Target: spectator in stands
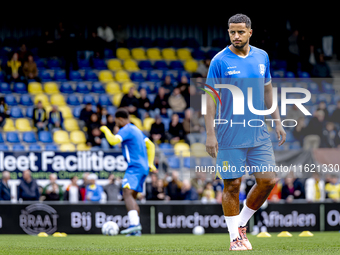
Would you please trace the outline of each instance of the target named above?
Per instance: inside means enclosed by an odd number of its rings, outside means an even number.
[[[97,128],[99,129],[101,125],[99,120],[98,115],[97,113],[92,113],[90,117],[90,120],[87,125],[87,132],[88,136],[91,136],[92,134],[92,130],[96,129]]]
[[[312,77],[314,77],[327,78],[332,77],[330,69],[328,65],[324,60],[324,55],[320,53],[316,63],[313,67],[312,72]]]
[[[306,129],[306,136],[304,139],[304,149],[311,150],[309,149],[317,148],[320,146],[321,140],[323,133],[323,129],[325,121],[324,120],[324,111],[320,110],[314,112],[314,116],[313,117],[310,121]]]
[[[85,57],[86,59],[99,58],[103,58],[104,56],[105,41],[100,37],[98,35],[96,31],[92,31],[90,37],[87,39],[86,44],[86,48]]]
[[[102,107],[100,117],[100,124],[103,125],[107,125],[107,119],[109,115],[107,109],[104,107]]]
[[[337,131],[333,122],[327,122],[323,131],[323,135],[322,135],[320,147],[323,148],[336,148],[337,146],[335,138],[336,138],[338,132]]]
[[[173,91],[174,89],[174,85],[172,83],[171,77],[170,75],[166,75],[164,79],[164,81],[161,87],[163,87],[165,89],[165,93],[166,95],[170,95]]]
[[[81,110],[80,114],[79,119],[84,122],[82,126],[87,125],[89,124],[90,120],[92,114],[94,113],[92,109],[92,105],[91,103],[87,103],[83,109]]]
[[[286,200],[287,202],[291,202],[295,199],[304,199],[305,197],[305,193],[303,184],[297,179],[295,178],[293,173],[292,172],[288,174],[284,181],[284,185],[282,187],[281,198]]]
[[[206,58],[208,59],[204,59],[203,62],[200,63],[196,72],[200,74],[204,78],[206,78],[208,73],[209,68],[211,60],[211,59]]]
[[[150,134],[150,140],[155,143],[164,143],[164,142],[166,138],[165,131],[165,127],[163,122],[162,124],[162,119],[159,114],[155,118],[155,122],[151,125]]]
[[[340,200],[340,184],[338,180],[338,176],[335,174],[334,174],[330,176],[329,181],[330,182],[325,185],[326,196],[336,202],[339,202]]]
[[[3,127],[6,122],[6,118],[8,117],[8,107],[6,103],[5,102],[5,101],[4,97],[0,97],[0,127]]]
[[[305,122],[305,118],[304,117],[300,117],[302,118],[297,119],[297,124],[294,128],[293,133],[293,137],[294,135],[295,139],[299,141],[301,148],[305,147],[304,146],[304,139],[307,134],[307,131]]]
[[[98,149],[108,150],[110,147],[106,139],[105,140],[105,135],[102,133],[98,127],[94,127],[96,128],[91,129],[91,133],[88,135],[87,144],[90,148],[91,146],[91,150],[100,150]]]
[[[156,115],[160,115],[165,116],[170,118],[171,117],[173,112],[171,108],[170,107],[168,100],[169,100],[169,96],[166,93],[166,91],[164,87],[160,87],[158,91],[158,93],[154,101],[153,107],[155,116]]]
[[[77,184],[78,178],[76,175],[70,178],[71,182],[67,187],[64,193],[63,197],[64,201],[68,201],[71,203],[76,203],[83,200],[81,195],[80,188]]]
[[[148,200],[152,200],[153,196],[152,191],[153,193],[153,189],[157,187],[157,184],[158,178],[157,174],[152,172],[151,174],[150,172],[150,176],[151,182],[146,182],[145,188],[146,190],[146,199]]]
[[[31,177],[31,171],[29,170],[25,170],[23,173],[23,178],[20,183],[18,187],[18,191],[17,194],[18,200],[29,201],[38,201],[40,197],[39,188],[36,181]]]
[[[182,182],[181,195],[182,200],[187,200],[191,201],[198,200],[198,194],[194,187],[192,187],[190,182],[189,180],[185,180]]]
[[[204,191],[203,192],[201,201],[204,202],[213,202],[217,201],[215,199],[215,192],[214,192],[212,184],[209,182],[208,182],[205,187]]]
[[[179,88],[175,88],[169,98],[169,104],[174,113],[181,113],[185,110],[187,105],[184,98],[181,94]]]
[[[191,108],[195,111],[200,111],[201,109],[201,96],[200,92],[199,94],[195,85],[190,85],[189,88],[189,94],[190,100],[189,104],[190,108]]]
[[[10,201],[11,199],[11,191],[8,182],[9,179],[10,181],[10,173],[7,171],[3,171],[2,174],[2,180],[0,184],[0,201]]]
[[[35,62],[32,54],[29,54],[26,58],[24,63],[23,66],[23,71],[24,75],[27,80],[34,80],[38,82],[41,82],[41,80],[38,75],[38,70],[37,66]]]
[[[340,100],[337,101],[337,106],[335,110],[334,110],[330,119],[333,122],[339,125],[340,128]]]
[[[24,62],[27,55],[28,54],[26,44],[24,43],[22,43],[19,49],[18,54],[18,58],[21,63],[23,63]]]
[[[110,27],[106,22],[102,24],[104,25],[98,27],[97,30],[98,37],[99,37],[106,43],[108,48],[112,48],[114,40],[115,39],[113,31],[111,27]]]
[[[297,121],[299,119],[304,117],[304,115],[300,109],[294,104],[291,109],[287,112],[287,119],[292,119]],[[287,125],[294,125],[295,123],[296,122],[290,121],[286,121]]]
[[[139,105],[139,101],[138,100],[135,96],[134,94],[135,90],[134,86],[131,86],[128,93],[123,96],[120,105],[120,107],[123,107],[127,109],[130,115],[138,116],[138,112],[137,110]]]
[[[33,121],[34,127],[36,127],[39,133],[39,131],[41,131],[45,130],[46,124],[46,120],[47,120],[46,116],[46,112],[45,109],[44,109],[41,101],[38,101],[36,108],[34,108],[33,113]]]
[[[321,101],[318,106],[317,110],[318,112],[320,110],[324,112],[324,119],[327,120],[329,119],[329,112],[327,108],[326,102],[325,101]]]
[[[116,38],[116,46],[119,47],[126,47],[126,41],[128,37],[127,32],[127,30],[120,24],[118,24],[114,32],[115,40]]]
[[[113,131],[115,129],[116,125],[114,118],[112,115],[108,114],[107,117],[107,121],[106,125],[109,129],[110,130],[114,132],[112,133],[118,133]]]
[[[179,175],[178,171],[172,171],[171,177],[172,177],[170,182],[165,181],[165,194],[172,200],[180,200],[181,198],[181,193],[182,183],[179,179]]]
[[[138,99],[139,103],[138,108],[138,115],[140,119],[144,120],[146,113],[148,113],[151,107],[151,104],[149,98],[147,97],[147,93],[145,88],[142,88],[139,93],[140,93],[140,98]]]
[[[49,175],[49,177],[50,183],[45,186],[42,192],[42,196],[45,196],[45,200],[48,201],[56,201],[63,200],[63,191],[61,186],[60,186],[56,183],[57,177],[58,176],[54,173],[53,173]]]
[[[189,144],[198,143],[205,143],[205,135],[201,133],[205,130],[204,129],[200,124],[199,119],[196,113],[190,108],[189,108],[185,110],[185,117],[182,124],[183,126],[184,132]]]
[[[86,197],[85,199],[86,188],[89,183],[88,177],[90,173],[84,173],[82,177],[83,181],[82,185],[78,186],[80,187],[80,191],[82,198],[83,201],[85,201]]]
[[[312,177],[308,178],[305,183],[305,188],[306,200],[309,202],[320,202],[324,201],[325,197],[325,184],[324,180],[320,179],[320,177],[319,173],[316,172],[312,174]]]
[[[181,81],[178,83],[177,88],[179,88],[181,94],[185,100],[186,104],[186,107],[190,107],[190,102],[189,85],[188,79],[186,75],[182,75],[181,77]]]
[[[59,111],[57,106],[53,104],[51,112],[49,114],[48,124],[48,128],[50,131],[61,130],[59,129],[64,129],[63,124],[63,116],[61,112]]]
[[[44,58],[48,58],[56,55],[56,51],[55,40],[53,35],[50,31],[49,29],[45,29],[43,33],[42,33],[40,46],[39,49],[39,56],[43,57]]]
[[[173,114],[171,120],[169,127],[168,133],[169,139],[167,139],[171,141],[171,143],[175,143],[184,138],[184,131],[182,123],[179,122],[179,117],[177,114]]]
[[[18,60],[19,56],[17,52],[14,52],[10,60],[8,61],[7,62],[7,82],[19,82],[21,81],[22,69],[22,65],[21,61]]]
[[[110,174],[109,179],[108,177],[109,183],[105,186],[104,187],[104,192],[106,193],[107,197],[107,201],[119,201],[121,197],[120,191],[121,193],[120,187],[119,180],[117,180],[113,174]]]
[[[197,172],[195,177],[191,179],[191,184],[196,190],[199,196],[199,198],[202,198],[203,193],[205,185],[205,181],[204,177],[205,177],[203,173]]]
[[[150,200],[168,200],[169,198],[170,197],[166,196],[164,185],[164,180],[160,179],[158,179],[156,183],[156,187],[153,187],[152,190],[152,196]]]
[[[89,184],[86,186],[86,190],[85,195],[86,201],[97,202],[98,202],[101,200],[103,189],[101,185],[96,184],[96,180],[98,179],[97,175],[93,173],[90,173],[88,177]]]

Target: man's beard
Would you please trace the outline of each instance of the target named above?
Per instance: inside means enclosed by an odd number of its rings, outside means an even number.
[[[232,43],[233,46],[237,49],[243,49],[245,45],[250,41],[248,39],[244,44],[240,45],[236,45]]]

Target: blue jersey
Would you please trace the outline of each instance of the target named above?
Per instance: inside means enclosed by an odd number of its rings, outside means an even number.
[[[118,131],[117,136],[121,136],[122,151],[125,158],[128,164],[127,172],[140,172],[146,174],[148,174],[149,169],[148,164],[148,160],[145,142],[145,139],[149,139],[134,125],[130,123],[123,127]]]
[[[248,87],[252,87],[253,97],[253,105],[256,110],[265,110],[264,97],[264,87],[271,83],[270,66],[269,59],[266,52],[251,45],[250,50],[248,55],[244,57],[239,56],[234,53],[227,47],[221,51],[212,59],[207,78],[206,83],[214,88],[218,92],[221,99],[222,105],[218,104],[216,110],[216,114],[215,119],[227,120],[223,122],[228,124],[219,124],[215,125],[216,135],[218,141],[219,149],[255,147],[271,141],[263,116],[254,114],[249,110],[247,101],[248,99]],[[226,88],[216,88],[214,84],[228,84],[236,86],[243,92],[244,98],[244,115],[233,115],[233,97],[231,91]]]

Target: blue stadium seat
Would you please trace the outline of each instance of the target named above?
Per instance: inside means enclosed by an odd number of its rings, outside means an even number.
[[[179,169],[180,167],[180,159],[176,156],[170,156],[172,157],[168,157],[168,161],[169,167],[175,169]]]
[[[33,132],[24,132],[23,135],[23,141],[27,143],[36,143],[37,141],[35,135],[35,133]]]
[[[17,106],[13,106],[12,108],[11,106],[10,113],[10,117],[15,118],[22,118],[23,116],[23,114],[21,108]]]
[[[45,146],[45,151],[57,151],[58,150],[58,146],[54,144],[48,144],[46,145]]]
[[[199,49],[197,49],[192,52],[192,57],[196,60],[204,60],[205,58],[205,54],[206,56],[205,52]]]
[[[160,61],[156,61],[154,64],[154,67],[158,70],[167,70],[169,69],[167,63],[165,61],[159,60]]]
[[[195,157],[184,157],[183,162],[184,167],[187,168],[194,168],[195,166]]]
[[[281,146],[278,145],[278,142],[271,143],[273,144],[273,150],[276,151],[281,151],[285,150],[284,146],[283,145]]]
[[[91,103],[93,105],[96,103],[94,97],[91,95],[84,95],[83,100],[83,102],[81,103],[86,104]]]
[[[71,84],[66,82],[65,82],[61,84],[60,87],[60,92],[63,93],[68,94],[72,94],[74,91]]]
[[[108,95],[104,94],[102,94],[99,96],[98,103],[99,104],[102,106],[108,106],[112,104]]]
[[[80,72],[73,70],[71,71],[70,72],[69,79],[72,81],[81,81],[83,80],[81,76]]]
[[[52,134],[48,131],[40,131],[38,134],[38,139],[40,142],[47,143],[53,143],[53,141]]]
[[[68,96],[67,100],[67,104],[73,106],[79,106],[80,104],[80,102],[78,96],[77,96],[73,94],[72,94]]]
[[[177,77],[177,81],[180,82],[181,82],[181,78],[182,76],[186,76],[188,80],[189,83],[190,79],[190,74],[188,72],[184,71],[180,72],[179,72]]]
[[[78,107],[74,107],[72,112],[74,117],[77,118],[81,117],[80,116],[80,113],[83,108],[82,106],[76,106]]]
[[[161,78],[161,80],[164,80],[166,76],[170,76],[171,78],[171,82],[174,83],[176,82],[176,80],[175,76],[172,72],[168,71],[170,72],[164,72]]]
[[[112,49],[106,49],[105,48],[104,53],[105,58],[114,58],[114,56],[115,58],[114,53]]]
[[[138,88],[139,92],[143,87],[146,91],[147,93],[148,94],[152,93],[152,91],[148,83],[146,82],[141,82],[143,83],[140,83]]]
[[[210,50],[207,52],[207,54],[209,59],[211,59],[220,51],[216,50],[212,50],[214,49]]]
[[[52,78],[50,72],[46,70],[42,70],[39,74],[40,77],[43,82],[53,81],[52,80]]]
[[[47,65],[48,69],[52,69],[56,70],[61,69],[60,62],[56,59],[51,59],[47,61]]]
[[[269,132],[271,141],[274,142],[278,142],[277,134],[274,132]]]
[[[332,100],[332,104],[337,104],[338,101],[340,101],[340,95],[333,95]]]
[[[95,58],[93,60],[94,69],[103,70],[107,69],[107,66],[104,60],[103,59]]]
[[[184,46],[188,47],[189,48],[199,48],[200,46],[196,38],[188,38],[184,40]]]
[[[127,48],[132,49],[130,48],[135,48],[139,47],[139,40],[138,38],[130,37],[127,39]]]
[[[163,155],[169,156],[174,155],[174,150],[172,145],[168,143],[162,143],[160,144],[159,145],[159,149],[165,154]]]
[[[86,71],[84,76],[84,80],[89,81],[94,81],[92,82],[98,81],[98,78],[96,73],[92,71]]]
[[[299,141],[295,141],[295,142],[290,143],[289,148],[291,150],[301,150],[302,149]]]
[[[322,85],[323,93],[332,94],[336,93],[335,92],[333,85],[329,83],[324,82]]]
[[[7,142],[12,143],[20,143],[20,141],[19,136],[17,132],[7,132],[6,137]]]
[[[111,105],[107,107],[108,114],[112,115],[113,116],[114,116],[117,109],[115,106],[111,106]]]
[[[36,59],[35,62],[39,71],[41,71],[45,69],[46,69],[46,64],[44,59]]]
[[[87,69],[85,70],[91,69],[91,68],[89,60],[83,59],[79,59],[78,62],[79,69]]]
[[[308,90],[313,94],[320,93],[319,88],[317,84],[318,83],[312,82],[308,84]]]
[[[141,82],[145,81],[145,80],[142,73],[138,72],[134,72],[130,75],[132,76],[130,77],[132,81],[137,82]]]
[[[5,96],[5,101],[8,106],[14,106],[18,105],[16,98],[11,94],[9,94]]]
[[[30,145],[29,146],[29,151],[41,151],[42,149],[40,145],[38,144],[32,144]]]
[[[9,147],[5,144],[0,144],[0,151],[9,151]]]
[[[152,71],[148,73],[147,76],[147,81],[155,82],[159,82],[160,80],[160,79],[157,73]]]
[[[211,157],[202,157],[200,160],[200,165],[203,166],[213,166],[213,162]]]
[[[331,104],[332,102],[332,95],[328,94],[317,94],[317,101],[320,102],[326,102],[327,104]]]
[[[34,104],[32,100],[30,95],[27,94],[23,94],[20,98],[20,104],[24,106],[33,106]]]
[[[139,68],[142,70],[153,70],[153,68],[151,62],[148,60],[142,60],[144,61],[140,61],[139,64]]]
[[[4,139],[3,138],[2,133],[0,133],[0,143],[4,143]]]
[[[95,82],[92,84],[91,91],[91,92],[96,93],[102,94],[105,93],[104,84],[100,82]]]
[[[302,71],[303,72],[298,72],[299,79],[300,78],[310,78],[310,74],[308,72]]]
[[[26,84],[19,82],[20,83],[15,83],[13,88],[13,92],[16,93],[23,94],[27,94],[28,92],[27,93],[27,88]]]
[[[76,92],[84,94],[88,94],[90,92],[87,84],[82,82],[81,82],[77,84],[76,88]]]
[[[184,70],[184,67],[182,62],[180,61],[171,61],[169,66],[171,70],[176,70],[180,71]]]
[[[31,107],[27,107],[26,110],[26,117],[29,118],[33,118],[33,114],[34,106],[29,106]]]
[[[296,140],[292,132],[288,131],[286,133],[286,141],[289,142],[294,142]]]
[[[285,78],[295,78],[295,74],[292,72],[291,71],[287,71],[286,73],[285,71]]]
[[[153,47],[151,38],[141,38],[140,41],[140,46],[141,46],[145,48],[149,48]]]
[[[156,94],[147,94],[148,99],[149,99],[151,104],[153,104],[156,96],[158,95]]]
[[[66,74],[64,70],[57,70],[55,71],[54,80],[61,82],[63,82],[67,81]]]
[[[156,38],[153,42],[153,46],[155,47],[164,48],[168,47],[168,41],[166,39],[162,38]]]
[[[169,129],[169,127],[171,120],[170,118],[162,118],[162,121],[164,125],[165,129],[165,131],[168,131]],[[168,117],[170,117],[169,115]]]
[[[25,151],[25,147],[21,144],[14,144],[12,147],[12,151]]]
[[[183,46],[183,42],[181,38],[173,38],[169,40],[169,46],[170,46],[174,48],[182,48]]]

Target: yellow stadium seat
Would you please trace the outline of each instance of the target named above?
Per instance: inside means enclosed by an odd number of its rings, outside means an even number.
[[[175,155],[178,155],[184,157],[189,157],[190,155],[190,146],[186,143],[179,142],[174,145],[174,149]]]
[[[73,116],[71,108],[69,106],[65,105],[66,106],[61,106],[58,108],[59,110],[62,114],[64,119],[69,118],[73,118]]]
[[[118,70],[115,74],[115,79],[119,82],[131,81],[130,80],[129,75],[126,71],[120,70],[119,72]]]
[[[23,132],[28,131],[32,131],[32,130],[29,120],[24,118],[20,118],[18,119],[17,119],[15,123],[16,127],[17,130]]]
[[[197,68],[198,68],[198,64],[196,60],[188,60],[184,63],[184,67],[186,71],[191,72],[196,72]]]
[[[150,48],[148,49],[147,50],[147,57],[152,60],[161,60],[162,58],[160,52],[161,51],[157,48]]]
[[[152,125],[155,121],[155,119],[150,117],[148,117],[144,119],[143,124],[143,129],[146,131],[150,131]]]
[[[135,84],[131,82],[124,82],[122,85],[122,93],[125,94],[129,93],[129,91],[131,87],[135,87],[136,88]]]
[[[79,126],[77,120],[73,118],[66,118],[64,121],[64,126],[66,130],[70,132],[72,131],[79,130]]]
[[[143,130],[143,127],[142,122],[139,118],[130,116],[130,122],[135,125],[135,126],[141,130]]]
[[[120,86],[117,82],[110,82],[106,84],[106,88],[105,90],[107,94],[114,94],[121,93]]]
[[[124,61],[124,68],[128,71],[132,72],[134,71],[138,71],[139,69],[138,65],[136,61],[132,59],[128,59]]]
[[[44,85],[44,91],[48,94],[55,94],[60,93],[57,83],[53,82],[46,82]]]
[[[192,59],[191,52],[186,48],[182,48],[177,50],[177,55],[180,60],[187,60]]]
[[[177,60],[176,53],[175,55],[175,50],[171,48],[166,48],[162,50],[162,54],[164,59],[167,60]]]
[[[65,100],[63,95],[59,94],[55,94],[51,95],[50,101],[52,105],[63,106],[67,105],[66,104]]]
[[[86,143],[86,138],[84,132],[79,130],[75,130],[70,133],[70,138],[72,143],[77,144],[82,143]]]
[[[69,136],[67,132],[63,130],[58,130],[53,133],[53,139],[55,143],[60,144],[69,143],[70,141]]]
[[[91,149],[91,148],[84,143],[81,143],[77,145],[77,151],[87,151]]]
[[[191,144],[190,148],[191,152],[191,156],[200,157],[208,157],[209,155],[206,151],[206,146],[204,144],[200,143],[195,143]]]
[[[145,60],[147,59],[145,54],[145,50],[142,48],[133,48],[131,51],[132,57],[137,60]]]
[[[109,82],[114,81],[113,75],[111,71],[107,70],[103,70],[101,71],[100,71],[98,76],[99,80],[100,81],[105,82]]]
[[[41,83],[37,82],[30,82],[28,85],[28,92],[32,94],[36,94],[43,93],[43,91]]]
[[[65,144],[61,144],[60,149],[59,147],[60,151],[65,152],[74,152],[76,149],[75,145],[74,145],[71,143],[63,143]]]
[[[123,59],[127,59],[131,58],[129,49],[125,48],[118,48],[116,51],[117,58],[121,59],[125,60]]]
[[[47,118],[49,118],[49,114],[52,110],[52,106],[50,105],[48,105],[43,108],[45,109]]]
[[[122,66],[121,61],[118,59],[111,59],[109,60],[108,61],[108,69],[114,71],[122,70],[123,69]]]
[[[9,118],[7,118],[4,126],[3,127],[3,131],[8,132],[12,131],[16,131],[16,128],[15,128],[13,120]]]
[[[34,103],[36,104],[40,101],[41,101],[43,106],[45,107],[49,105],[50,105],[48,97],[46,94],[37,94],[34,99]]]
[[[118,93],[114,95],[112,99],[113,105],[117,107],[119,107],[121,102],[122,96],[123,98],[123,93]]]

